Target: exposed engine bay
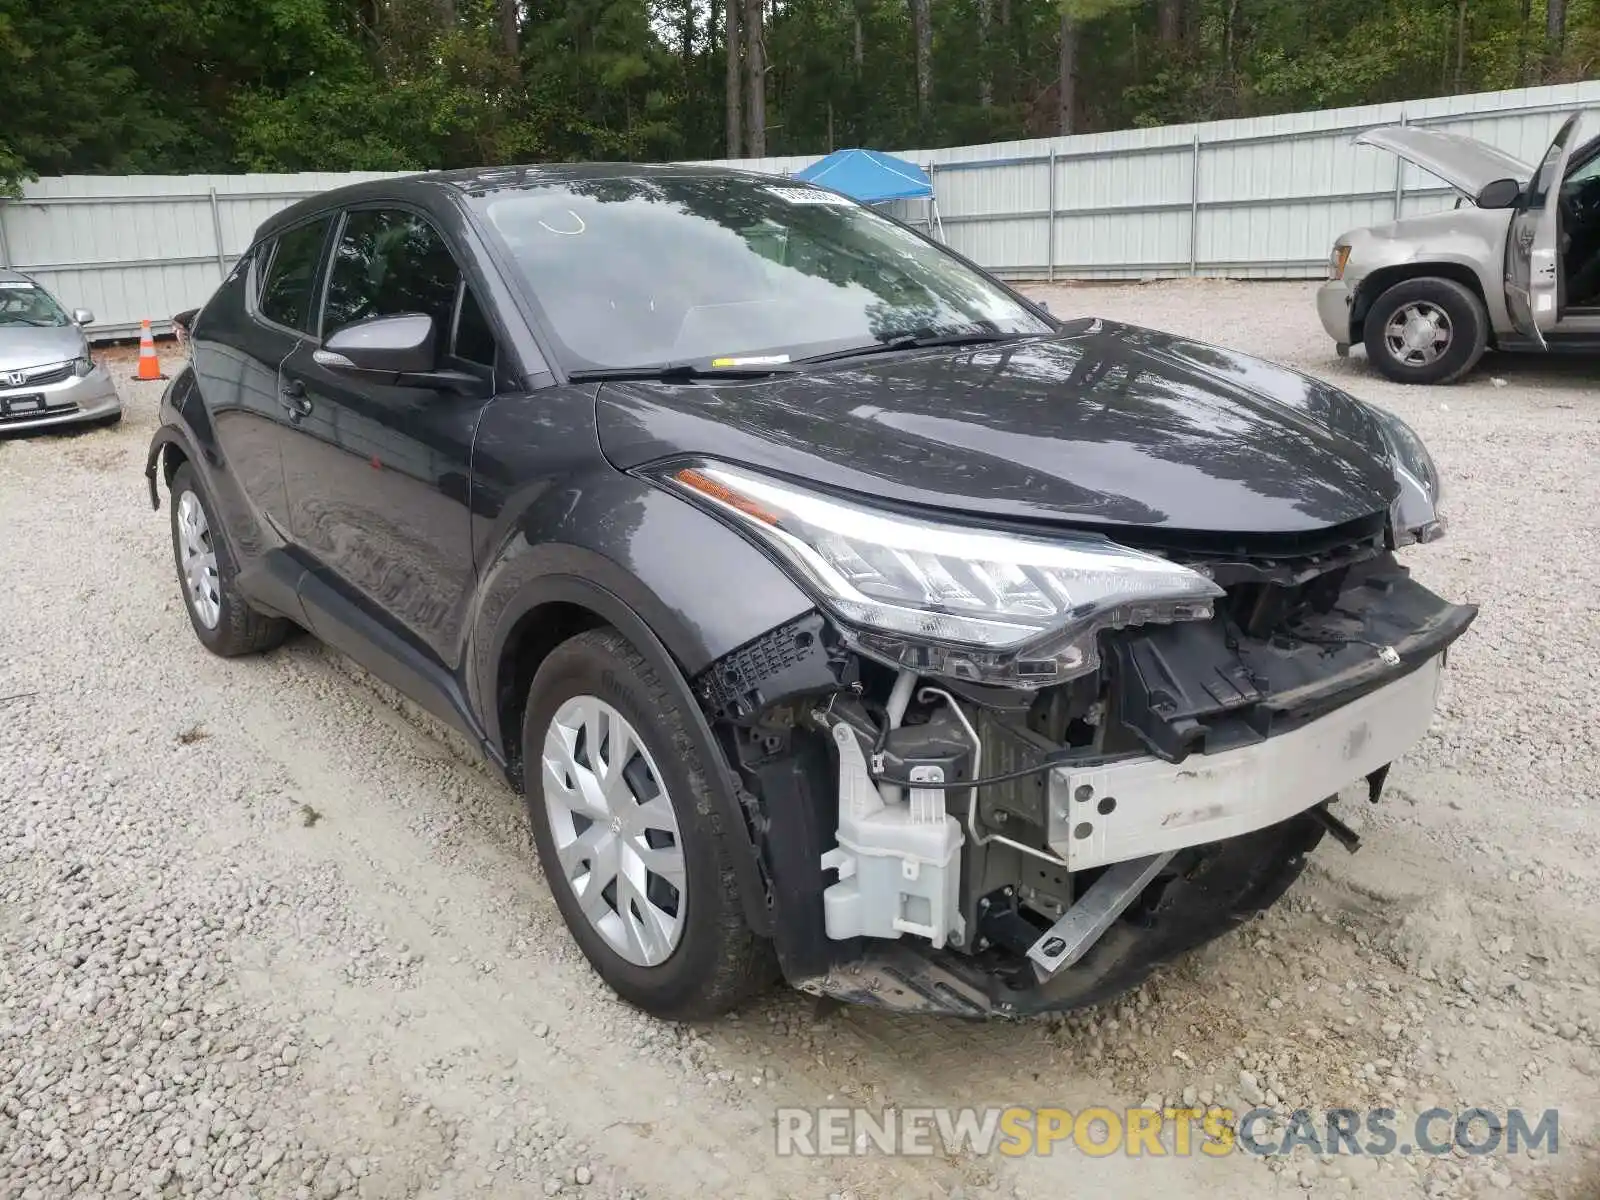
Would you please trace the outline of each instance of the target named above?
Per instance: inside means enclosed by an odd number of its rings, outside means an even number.
[[[1098,631],[1097,668],[1056,683],[1015,669],[1006,684],[916,669],[821,610],[773,631],[714,664],[695,681],[698,694],[740,774],[741,798],[767,882],[779,958],[790,981],[805,991],[902,1009],[976,1016],[1048,1010],[1090,1003],[1134,985],[1157,965],[1213,937],[1272,903],[1300,873],[1307,853],[1328,833],[1353,851],[1360,839],[1329,807],[1343,789],[1359,783],[1376,803],[1391,762],[1427,733],[1446,648],[1468,628],[1477,610],[1441,601],[1395,561],[1381,514],[1310,538],[1259,538],[1139,547],[1202,573],[1222,592],[1208,610],[1183,620],[1131,622]]]

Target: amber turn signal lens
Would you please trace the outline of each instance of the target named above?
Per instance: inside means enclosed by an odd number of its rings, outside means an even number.
[[[679,483],[766,524],[776,527],[780,524],[779,517],[759,504],[692,468],[683,468],[674,473],[674,479]]]

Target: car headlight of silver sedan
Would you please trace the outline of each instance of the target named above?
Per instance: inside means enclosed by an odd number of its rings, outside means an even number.
[[[1435,463],[1421,439],[1409,425],[1396,415],[1376,405],[1368,404],[1389,449],[1392,464],[1400,489],[1391,507],[1390,519],[1395,546],[1435,541],[1444,536],[1446,528],[1440,508],[1442,485]]]
[[[717,463],[660,470],[656,479],[721,517],[764,547],[837,617],[857,650],[888,664],[925,673],[1027,688],[1047,686],[1094,670],[1099,663],[1097,636],[1100,630],[1152,622],[1206,619],[1223,591],[1214,581],[1188,567],[1087,534],[1045,538],[965,526],[896,513],[818,493]]]
[[[85,352],[72,362],[72,373],[79,378],[86,377],[92,372],[94,364],[89,354]]]

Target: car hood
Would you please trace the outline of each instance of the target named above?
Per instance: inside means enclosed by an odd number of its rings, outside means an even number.
[[[1398,490],[1381,435],[1367,408],[1343,392],[1284,368],[1204,344],[1144,329],[1088,319],[1067,325],[1058,336],[991,346],[866,358],[790,375],[722,384],[612,383],[597,397],[601,446],[623,470],[676,456],[701,456],[901,504],[1013,520],[1203,532],[1302,533],[1384,512]]]
[[[73,325],[54,327],[33,327],[4,325],[0,327],[0,371],[27,368],[73,360],[83,353],[84,341],[81,330]]]
[[[1508,178],[1525,185],[1534,172],[1531,166],[1500,150],[1476,139],[1419,126],[1389,126],[1366,131],[1353,138],[1354,144],[1370,146],[1389,151],[1474,198],[1489,183]]]

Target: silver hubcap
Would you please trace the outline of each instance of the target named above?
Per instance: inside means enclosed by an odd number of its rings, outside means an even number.
[[[630,723],[612,706],[596,697],[581,695],[569,699],[558,710],[547,729],[542,762],[542,793],[561,872],[587,919],[616,953],[635,966],[656,966],[668,959],[680,940],[686,912],[685,865],[674,808],[653,759]]]
[[[1385,327],[1385,339],[1392,356],[1401,363],[1411,366],[1427,366],[1437,361],[1449,348],[1452,338],[1452,327],[1447,314],[1436,305],[1425,301],[1409,304],[1396,311]]]
[[[203,625],[209,629],[216,627],[220,618],[220,583],[215,552],[204,508],[193,491],[185,491],[178,500],[177,511],[181,566],[191,606]]]

